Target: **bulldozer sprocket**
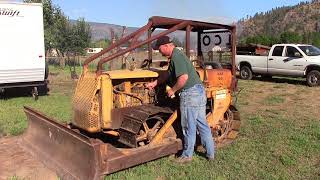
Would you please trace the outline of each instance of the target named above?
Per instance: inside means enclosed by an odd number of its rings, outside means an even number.
[[[230,127],[228,132],[224,138],[221,141],[217,142],[217,147],[224,147],[224,146],[232,143],[236,138],[238,136],[241,123],[240,114],[239,112],[234,106],[230,105],[229,109],[232,114],[231,116],[232,116],[230,124]]]
[[[139,106],[131,107],[124,116],[122,123],[119,129],[119,132],[120,136],[119,141],[129,147],[137,147],[138,145],[137,139],[137,135],[144,122],[145,122],[149,119],[148,118],[152,116],[160,113],[167,114],[172,114],[172,112],[170,109],[152,105],[143,105]]]
[[[123,121],[119,130],[119,136],[120,134],[119,142],[120,142],[130,147],[136,147],[137,145],[136,135],[137,135],[139,131],[141,126],[142,126],[143,122],[145,122],[149,116],[149,114],[143,111],[141,111],[137,109],[133,110],[132,109],[132,113],[126,114],[125,113]]]

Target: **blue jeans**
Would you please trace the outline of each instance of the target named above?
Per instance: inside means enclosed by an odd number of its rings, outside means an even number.
[[[208,124],[206,118],[206,104],[207,100],[205,90],[202,84],[197,84],[192,87],[181,91],[180,96],[181,125],[184,137],[184,143],[182,157],[192,157],[196,140],[196,134],[197,130],[199,131],[202,145],[204,146],[207,152],[206,157],[210,158],[214,157],[215,148],[213,138]]]

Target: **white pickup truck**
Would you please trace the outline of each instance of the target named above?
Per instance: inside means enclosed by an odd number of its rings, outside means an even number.
[[[305,77],[308,85],[311,86],[316,86],[320,85],[320,49],[316,47],[311,45],[301,44],[276,44],[271,47],[268,56],[244,55],[236,55],[236,63],[241,79],[251,79],[254,75],[258,75],[270,77],[274,75],[279,76]]]

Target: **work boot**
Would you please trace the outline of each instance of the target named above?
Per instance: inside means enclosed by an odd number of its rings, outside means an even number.
[[[181,156],[175,159],[176,164],[177,163],[182,164],[186,164],[192,162],[192,157],[185,157]]]

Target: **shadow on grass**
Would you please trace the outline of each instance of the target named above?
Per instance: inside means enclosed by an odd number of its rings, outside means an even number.
[[[36,99],[32,96],[32,93],[33,87],[20,87],[18,88],[8,88],[3,91],[5,92],[0,92],[0,100],[7,100],[20,97],[28,97]],[[44,96],[48,95],[48,92],[49,90],[47,86],[39,86],[38,89],[38,96]]]
[[[306,83],[305,79],[299,78],[295,78],[279,77],[266,78],[264,77],[253,77],[252,80],[260,81],[265,82],[269,82],[283,84],[285,83],[295,85],[305,85],[306,87]],[[238,76],[237,78],[239,78]]]

